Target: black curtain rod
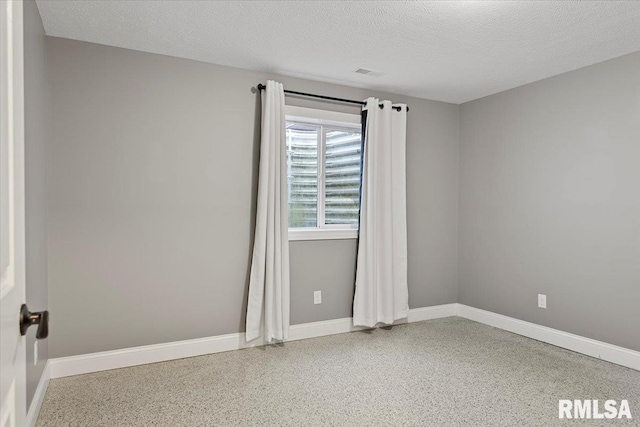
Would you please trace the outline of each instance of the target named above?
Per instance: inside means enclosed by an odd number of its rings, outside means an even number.
[[[366,102],[362,101],[352,100],[340,98],[321,95],[307,93],[295,91],[288,90],[284,90],[285,93],[295,95],[307,97],[316,98],[334,101],[360,105],[366,105]],[[267,88],[262,84],[258,84],[257,88],[261,91]],[[397,111],[401,111],[401,106],[393,106],[391,107]],[[382,102],[378,107],[383,108]],[[407,107],[407,112],[409,111],[409,107]]]

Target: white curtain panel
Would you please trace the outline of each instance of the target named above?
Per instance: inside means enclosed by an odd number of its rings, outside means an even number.
[[[375,98],[368,98],[365,107],[367,111],[363,163],[360,226],[357,261],[356,284],[353,312],[354,325],[372,327],[379,323],[388,324],[408,316],[407,249],[406,205],[406,104],[393,104],[402,108],[399,112],[393,109],[390,101],[381,102]]]
[[[286,162],[284,97],[283,84],[268,80],[262,99],[262,118],[257,211],[246,320],[246,340],[251,341],[261,336],[264,329],[264,338],[266,342],[281,341],[288,338],[290,318],[290,291],[288,229],[288,204]]]

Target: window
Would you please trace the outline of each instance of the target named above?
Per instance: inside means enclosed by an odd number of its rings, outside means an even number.
[[[341,113],[287,106],[286,111],[286,134],[290,240],[340,239],[357,237],[360,190],[361,156],[361,128],[359,115]]]

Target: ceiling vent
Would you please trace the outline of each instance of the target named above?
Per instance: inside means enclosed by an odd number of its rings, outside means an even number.
[[[363,68],[359,68],[354,71],[354,72],[360,74],[366,75],[374,77],[380,77],[384,75],[386,73]]]

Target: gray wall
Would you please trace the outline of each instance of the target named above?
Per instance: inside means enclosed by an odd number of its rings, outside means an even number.
[[[459,302],[517,318],[640,351],[640,53],[635,53],[461,105],[460,164],[460,261]],[[537,293],[547,294],[549,307],[545,310],[537,308]]]
[[[46,130],[46,39],[40,15],[34,0],[24,2],[25,117],[25,150],[26,218],[26,300],[30,310],[39,311],[47,309],[47,201],[46,162],[47,147],[45,143],[47,135]],[[31,327],[27,334],[27,404],[30,405],[48,357],[48,340],[40,340],[38,344],[38,364],[34,365],[34,357],[35,327]]]
[[[257,178],[260,99],[253,88],[270,77],[284,83],[287,88],[357,99],[374,96],[410,104],[407,153],[410,304],[411,308],[456,302],[457,292],[458,121],[460,108],[455,105],[213,65],[193,61],[63,39],[48,38],[48,86],[50,103],[49,210],[49,287],[51,312],[51,357],[64,356],[243,331]],[[291,242],[292,324],[350,316],[356,255],[355,241]],[[359,108],[287,97],[290,104],[357,112]],[[323,290],[323,305],[313,305],[312,290]]]

